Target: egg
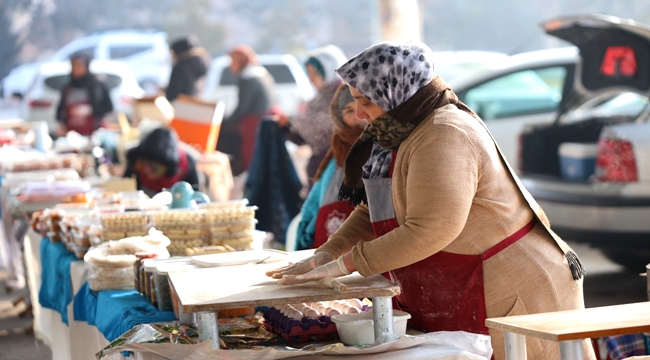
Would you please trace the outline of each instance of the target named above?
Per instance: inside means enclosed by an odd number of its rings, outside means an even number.
[[[303,314],[300,311],[296,310],[294,311],[292,311],[288,314],[287,315],[288,317],[294,320],[300,320],[303,318]]]
[[[311,309],[307,309],[304,313],[305,317],[309,318],[316,319],[320,318],[320,314],[319,312],[315,310],[310,308]]]
[[[360,309],[363,305],[361,301],[359,299],[353,298],[354,299],[349,299],[348,302],[351,305]]]
[[[336,315],[340,315],[341,313],[341,311],[337,309],[331,308],[329,309],[332,309],[328,311],[327,315],[331,317],[332,316]]]
[[[338,309],[342,312],[340,313],[348,313],[348,311],[351,307],[350,305],[344,304]]]
[[[350,314],[359,313],[362,311],[359,308],[352,306],[350,307],[349,307],[345,313]]]

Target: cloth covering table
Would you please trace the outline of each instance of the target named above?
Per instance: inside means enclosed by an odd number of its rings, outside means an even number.
[[[84,321],[74,321],[74,310],[72,301],[66,305],[69,326],[63,323],[61,314],[57,311],[42,307],[39,302],[39,290],[41,286],[42,268],[40,248],[43,237],[30,229],[27,233],[24,243],[24,256],[27,272],[27,279],[30,289],[30,295],[33,308],[34,321],[33,325],[35,337],[44,342],[52,350],[52,360],[58,360],[63,359],[80,360],[94,359],[97,352],[107,346],[109,342],[97,327],[90,325]],[[69,272],[71,283],[72,294],[78,293],[86,281],[87,277],[87,271],[83,261],[77,260],[70,263]],[[125,359],[122,355],[113,355],[104,359],[117,360],[131,359],[140,360],[164,359],[165,358],[151,354],[134,354],[136,355]]]
[[[173,312],[161,312],[144,297],[135,290],[114,290],[92,291],[86,282],[74,296],[74,321],[86,321],[89,325],[93,325],[111,342],[137,324],[172,322],[176,320]]]

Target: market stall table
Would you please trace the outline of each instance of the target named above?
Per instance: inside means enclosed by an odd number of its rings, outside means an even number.
[[[338,279],[349,288],[346,292],[342,292],[314,283],[300,285],[282,286],[265,275],[265,271],[281,266],[284,263],[271,263],[273,264],[247,265],[203,269],[186,272],[169,273],[170,284],[178,299],[179,316],[181,323],[192,323],[191,314],[196,314],[196,319],[199,329],[200,340],[211,340],[215,347],[219,349],[219,339],[216,312],[220,310],[249,307],[358,298],[370,298],[373,302],[374,331],[376,339],[383,333],[393,333],[392,297],[400,294],[400,287],[391,282],[381,275],[366,277],[355,274]],[[314,252],[309,250],[290,253],[289,261],[293,262],[310,256]]]
[[[506,360],[526,360],[526,336],[559,342],[562,360],[582,360],[581,340],[585,339],[645,332],[650,332],[650,302],[643,302],[629,304],[574,310],[487,319],[485,323],[487,327],[505,332]]]

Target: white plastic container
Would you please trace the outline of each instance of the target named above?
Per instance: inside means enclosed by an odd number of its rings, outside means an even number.
[[[374,328],[373,311],[359,313],[335,315],[330,318],[336,325],[340,340],[347,345],[369,345],[375,342]],[[411,318],[410,314],[406,312],[397,310],[393,310],[393,314],[394,334],[398,336],[402,336],[406,334],[407,320]]]
[[[560,160],[560,168],[562,177],[568,179],[578,179],[585,180],[590,178],[595,173],[595,165],[598,149],[598,145],[593,143],[563,143],[559,146],[558,153]]]

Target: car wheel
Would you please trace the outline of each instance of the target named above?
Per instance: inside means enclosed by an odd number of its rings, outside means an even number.
[[[627,271],[637,273],[646,272],[646,267],[650,262],[650,252],[628,250],[612,249],[602,249],[603,254],[612,261],[620,265],[624,266]]]

